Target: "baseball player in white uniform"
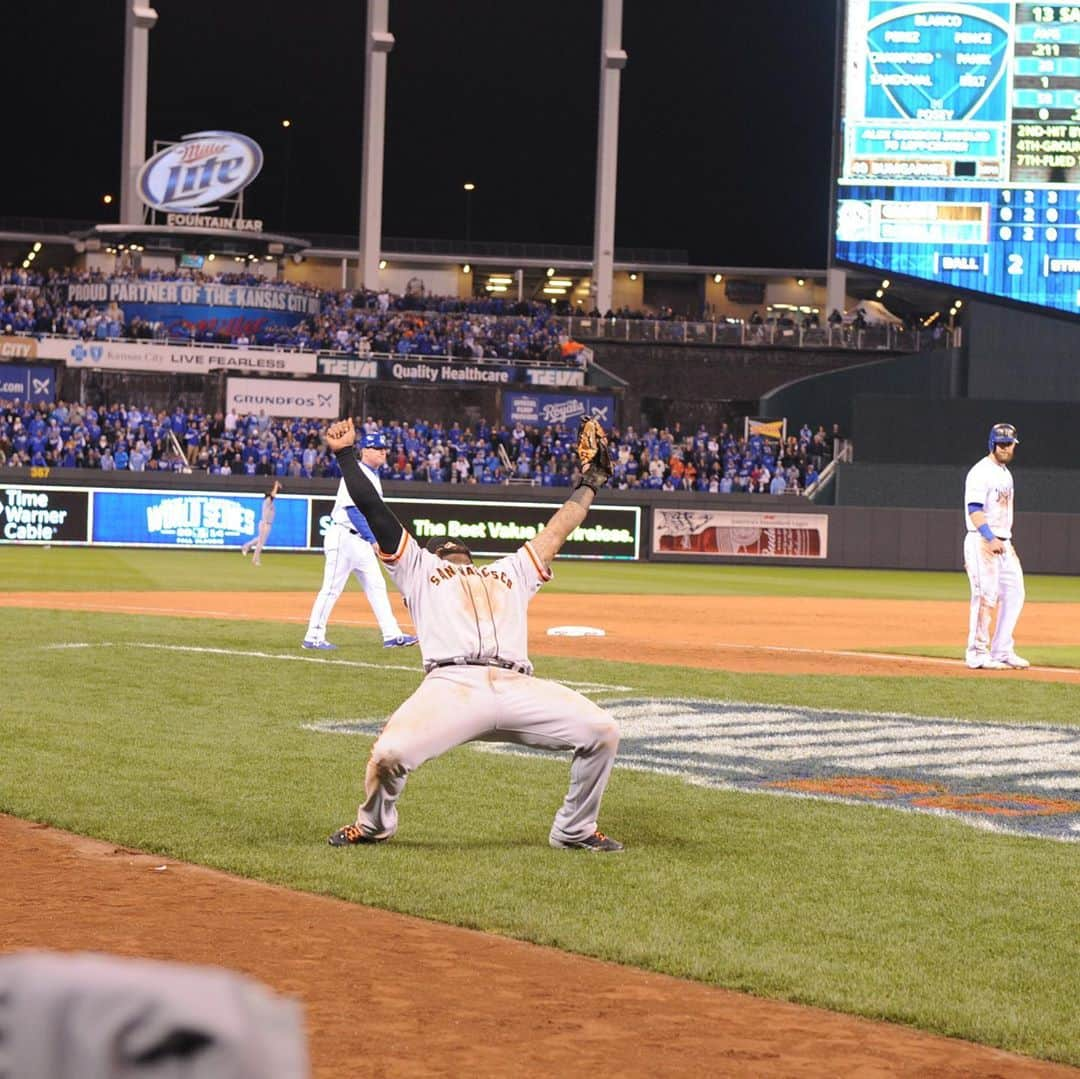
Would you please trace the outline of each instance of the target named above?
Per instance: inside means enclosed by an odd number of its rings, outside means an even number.
[[[333,833],[328,840],[333,847],[390,840],[398,829],[397,803],[409,774],[425,762],[469,741],[498,741],[573,753],[569,790],[549,830],[551,847],[607,853],[622,851],[623,845],[599,832],[597,822],[601,799],[613,765],[619,739],[616,723],[593,702],[561,685],[533,677],[527,650],[527,606],[542,584],[551,579],[550,564],[570,533],[583,522],[597,489],[610,475],[601,468],[584,468],[580,485],[536,537],[512,554],[481,568],[473,564],[469,549],[454,539],[435,539],[423,550],[393,515],[350,449],[355,436],[352,419],[331,426],[326,440],[337,455],[350,496],[366,516],[378,540],[380,557],[403,593],[418,633],[426,677],[417,690],[393,713],[373,747],[365,772],[364,796],[355,821]]]
[[[989,438],[989,453],[971,468],[966,476],[964,500],[967,532],[964,547],[965,568],[971,585],[971,601],[966,660],[968,668],[988,670],[1022,669],[1030,666],[1030,662],[1015,653],[1013,634],[1025,597],[1022,567],[1011,542],[1014,504],[1014,484],[1008,467],[1019,441],[1012,424],[998,423],[992,427]],[[992,639],[990,629],[996,609],[997,617]]]
[[[262,506],[257,536],[246,542],[241,547],[242,555],[246,557],[253,549],[252,565],[261,566],[261,552],[269,536],[273,524],[275,512],[275,499],[281,488],[280,481],[275,480],[270,490],[264,498]]]
[[[314,602],[302,646],[307,649],[332,650],[337,647],[325,639],[329,617],[351,574],[355,574],[377,619],[385,647],[401,647],[415,645],[418,637],[403,633],[393,613],[375,547],[375,536],[363,514],[358,510],[343,481],[339,485],[324,542],[325,563],[323,585]],[[377,470],[386,462],[387,448],[385,440],[379,432],[362,436],[359,468],[381,499],[382,489]],[[355,459],[354,450],[348,454]]]

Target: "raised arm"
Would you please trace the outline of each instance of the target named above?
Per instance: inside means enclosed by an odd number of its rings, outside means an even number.
[[[539,558],[549,567],[568,537],[584,520],[595,497],[595,489],[583,484],[577,488],[566,502],[555,513],[549,520],[542,531],[530,542],[533,549]]]
[[[581,463],[581,476],[572,495],[550,519],[543,529],[531,542],[532,549],[548,568],[570,534],[583,523],[597,492],[611,476],[612,465],[607,446],[607,436],[598,422],[590,417],[583,422],[578,444],[578,452]]]
[[[382,553],[393,556],[398,553],[405,530],[360,468],[354,449],[355,439],[355,428],[352,418],[347,418],[329,427],[326,438],[328,447],[334,452],[351,499],[367,521]]]

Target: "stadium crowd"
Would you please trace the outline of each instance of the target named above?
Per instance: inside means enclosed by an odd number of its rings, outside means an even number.
[[[324,446],[325,422],[308,419],[274,420],[263,413],[238,415],[234,412],[207,414],[198,409],[178,407],[170,411],[116,403],[95,406],[61,402],[37,406],[14,400],[0,400],[0,467],[83,468],[120,471],[191,470],[224,475],[295,477],[333,477],[339,474],[336,461]],[[724,423],[718,430],[685,432],[677,422],[672,428],[639,430],[629,426],[612,432],[613,488],[726,493],[798,493],[814,482],[830,459],[839,430],[805,425],[783,442],[757,433],[744,438]],[[571,485],[577,469],[574,431],[560,424],[542,428],[489,424],[485,419],[472,426],[395,420],[366,419],[364,430],[383,433],[389,448],[385,479],[430,483]]]
[[[256,345],[280,349],[455,357],[469,359],[503,359],[529,362],[574,357],[583,346],[568,341],[549,304],[493,297],[464,300],[458,298],[391,294],[364,290],[325,290],[303,284],[276,285],[250,273],[207,274],[196,270],[152,271],[136,275],[72,270],[39,272],[8,268],[0,270],[0,332],[16,335],[59,334],[91,340],[130,339],[178,339],[243,346]],[[222,308],[222,318],[168,325],[135,317],[128,319],[119,303],[68,303],[67,285],[102,284],[121,281],[186,281],[191,283],[286,288],[318,297],[320,311],[291,326],[273,324],[269,319],[237,320]]]

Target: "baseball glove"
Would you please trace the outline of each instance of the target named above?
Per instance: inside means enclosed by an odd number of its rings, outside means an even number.
[[[599,421],[595,417],[591,416],[582,421],[579,433],[577,448],[581,471],[581,477],[577,486],[588,486],[595,492],[606,483],[612,474],[613,468],[608,446],[608,437]]]

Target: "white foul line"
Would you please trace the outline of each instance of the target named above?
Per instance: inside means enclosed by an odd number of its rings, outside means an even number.
[[[76,642],[58,643],[44,646],[45,650],[79,649],[94,647],[127,647],[178,652],[316,663],[366,669],[403,671],[423,675],[423,670],[419,667],[351,660],[325,658],[313,656],[197,646],[188,646],[143,642],[127,642],[123,644],[103,641],[99,642]],[[560,684],[586,692],[630,692],[632,687],[591,682],[560,681]]]

